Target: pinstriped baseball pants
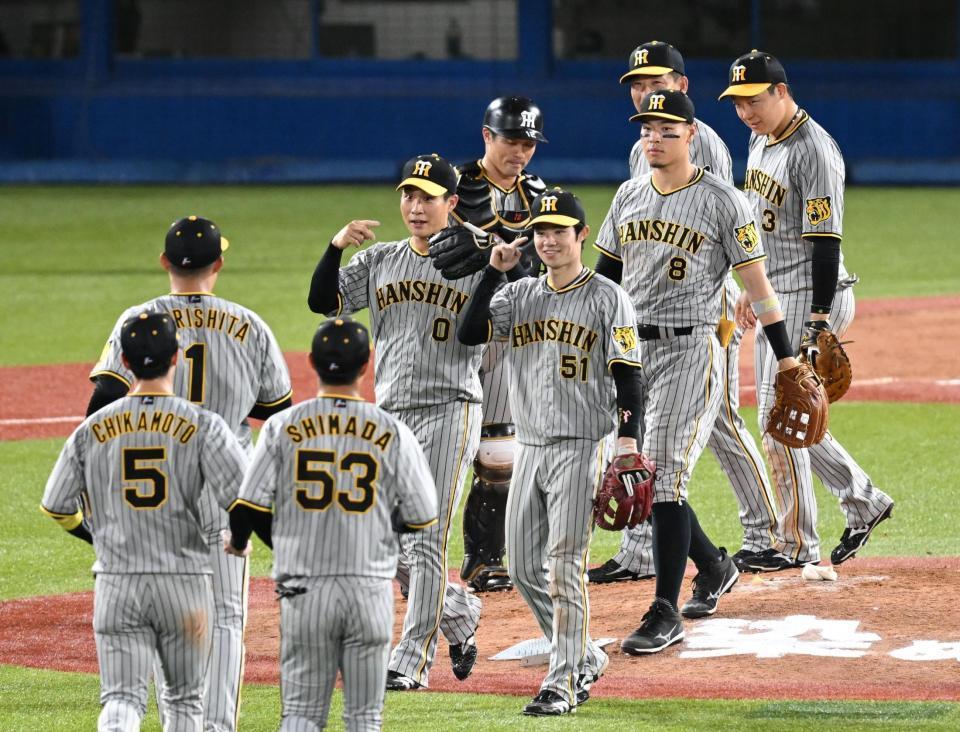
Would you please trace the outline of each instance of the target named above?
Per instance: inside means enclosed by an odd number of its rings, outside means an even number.
[[[783,552],[801,562],[819,561],[820,557],[820,542],[817,530],[817,505],[813,488],[812,473],[816,474],[830,491],[838,497],[849,527],[864,526],[892,503],[892,499],[873,484],[869,476],[829,431],[822,442],[810,448],[802,449],[789,448],[764,435],[763,443],[773,475],[775,490],[781,511],[779,532],[786,542]],[[758,385],[758,418],[762,430],[774,401],[777,361],[762,330],[758,327],[756,337],[755,365]],[[794,350],[798,352],[804,323],[810,312],[812,290],[780,294],[779,298]],[[852,287],[837,290],[830,319],[836,333],[842,336],[852,323],[855,312],[855,301]]]

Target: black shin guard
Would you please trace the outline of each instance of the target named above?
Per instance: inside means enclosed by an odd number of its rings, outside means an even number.
[[[506,589],[511,587],[507,571],[503,564],[505,545],[505,522],[506,504],[512,465],[495,469],[483,465],[477,460],[474,464],[474,478],[466,503],[463,522],[464,558],[459,575],[477,592]]]
[[[653,535],[653,549],[656,572],[655,596],[670,603],[674,610],[678,610],[678,601],[686,565],[691,536],[690,520],[686,505],[677,503],[654,503],[652,517]]]

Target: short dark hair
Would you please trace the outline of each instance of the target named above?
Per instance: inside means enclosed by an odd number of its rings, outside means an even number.
[[[786,88],[788,95],[791,99],[794,99],[794,95],[791,87],[789,83],[785,82],[780,82],[777,84],[771,84],[767,89],[767,93],[771,95],[775,94],[775,90],[779,83],[782,83]]]
[[[153,363],[148,366],[142,366],[131,363],[128,364],[130,369],[136,378],[141,380],[146,379],[154,379],[165,375],[171,366],[172,356],[164,362]]]
[[[218,260],[215,260],[209,264],[198,268],[185,268],[180,266],[169,260],[170,262],[170,268],[171,272],[178,276],[185,277],[190,277],[207,276],[212,270]]]
[[[329,385],[338,386],[349,385],[355,382],[359,377],[360,370],[359,368],[350,372],[334,374],[318,374],[321,383]]]

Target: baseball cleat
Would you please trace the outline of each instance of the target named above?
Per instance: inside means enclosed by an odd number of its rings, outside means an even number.
[[[505,568],[494,566],[490,566],[476,573],[468,582],[469,586],[477,593],[487,592],[506,591],[514,588]]]
[[[647,613],[643,616],[641,625],[621,642],[621,650],[630,655],[641,655],[659,652],[670,645],[680,642],[684,637],[684,632],[682,620],[680,616],[669,603],[664,600],[658,598],[653,601]]]
[[[468,678],[472,671],[478,656],[478,651],[475,636],[471,636],[468,640],[461,644],[449,646],[449,652],[453,673],[458,680],[462,681]]]
[[[742,549],[731,557],[740,573],[749,573],[772,572],[803,567],[804,563],[795,561],[782,553],[771,548],[757,552]]]
[[[890,518],[894,504],[891,503],[865,527],[853,529],[847,527],[843,533],[839,545],[831,551],[831,561],[833,565],[838,565],[855,556],[858,550],[866,544],[873,530],[883,521]]]
[[[594,674],[589,674],[583,673],[578,676],[576,687],[576,697],[578,706],[589,700],[591,687],[603,676],[609,665],[609,657],[605,656],[602,664],[599,670]]]
[[[569,702],[557,693],[550,690],[543,690],[533,700],[524,707],[523,712],[525,715],[536,716],[556,716],[576,712],[576,706],[571,706]]]
[[[386,690],[391,691],[408,691],[423,688],[422,685],[412,678],[392,670],[387,670]]]
[[[591,583],[609,583],[623,581],[634,581],[654,578],[655,574],[643,574],[626,569],[617,563],[614,559],[610,559],[601,566],[588,570],[588,578]]]
[[[713,615],[716,611],[721,596],[730,590],[739,577],[739,572],[732,558],[728,556],[726,550],[721,547],[721,559],[711,565],[700,570],[693,580],[693,596],[681,609],[681,615],[686,618],[699,618]]]

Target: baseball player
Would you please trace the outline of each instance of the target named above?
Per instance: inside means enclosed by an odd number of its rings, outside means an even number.
[[[158,655],[165,682],[162,691],[165,730],[203,730],[202,694],[211,646],[214,596],[202,498],[207,493],[221,506],[228,507],[236,496],[247,463],[244,451],[222,417],[173,394],[174,371],[178,353],[177,329],[170,314],[144,311],[123,321],[117,337],[125,372],[134,378],[130,393],[87,418],[67,440],[45,488],[41,509],[73,534],[92,542],[96,554],[95,573],[94,626],[101,680],[99,730],[138,730],[146,709],[149,669]],[[81,497],[92,515],[92,538],[85,528],[77,504]]]
[[[375,345],[375,389],[377,404],[406,423],[417,437],[427,457],[437,489],[439,523],[415,534],[402,536],[397,577],[409,600],[402,635],[390,658],[387,682],[388,690],[409,690],[427,687],[440,629],[448,641],[454,674],[461,680],[469,676],[477,656],[475,634],[481,611],[481,600],[461,585],[447,582],[447,546],[453,517],[461,497],[463,481],[479,443],[481,391],[479,373],[481,348],[461,345],[456,338],[456,328],[480,274],[449,282],[434,268],[428,254],[428,237],[444,228],[457,201],[458,170],[438,155],[420,155],[405,162],[399,186],[401,215],[411,236],[401,241],[379,243],[354,255],[347,265],[341,266],[342,250],[375,238],[375,220],[351,221],[335,235],[313,274],[308,302],[313,311],[335,316],[369,308]]]
[[[743,546],[733,557],[741,570],[748,568],[753,571],[776,571],[794,566],[792,561],[777,550],[775,533],[777,525],[775,504],[764,464],[755,442],[738,411],[739,399],[739,347],[743,331],[734,326],[734,306],[741,292],[730,273],[724,284],[718,335],[724,348],[722,380],[723,403],[707,443],[729,480],[740,507],[739,515],[743,528]],[[674,89],[686,93],[689,85],[682,54],[669,43],[653,41],[639,45],[630,55],[629,69],[620,79],[620,83],[629,83],[631,98],[639,113],[644,95],[663,89]],[[635,528],[624,530],[620,551],[603,565],[589,571],[590,582],[610,582],[654,577],[651,523],[645,522]],[[731,155],[716,131],[697,119],[697,133],[691,144],[691,163],[713,173],[733,186]],[[642,141],[638,139],[631,151],[629,159],[631,177],[635,178],[651,172],[642,150]]]
[[[318,730],[326,727],[330,700],[338,672],[343,676],[345,727],[352,731],[380,730],[394,613],[392,581],[396,573],[397,547],[394,530],[407,534],[437,523],[436,489],[427,462],[413,433],[400,420],[360,397],[360,379],[366,370],[370,351],[368,332],[360,323],[340,318],[322,323],[313,338],[309,361],[320,377],[319,395],[267,420],[230,517],[231,538],[224,543],[228,552],[242,556],[252,529],[274,547],[273,575],[281,601],[281,671],[282,715],[281,730]]]
[[[512,241],[525,233],[530,224],[530,202],[546,188],[543,181],[525,169],[536,152],[537,144],[545,142],[542,113],[533,101],[525,97],[505,96],[493,100],[484,113],[482,131],[484,154],[480,160],[468,162],[459,167],[461,175],[457,189],[458,201],[448,222],[462,233],[464,222],[506,241]],[[507,394],[505,344],[495,340],[485,346],[481,363],[483,397],[480,447],[473,464],[473,481],[466,502],[463,522],[464,556],[459,576],[477,592],[511,589],[510,579],[504,565],[504,526],[507,492],[513,467],[515,430]],[[519,263],[509,274],[512,280],[530,273],[539,274],[540,263],[531,258]],[[477,270],[484,269],[489,258],[487,250],[478,254],[474,238],[468,234],[466,238],[467,253],[474,255]]]
[[[809,340],[815,341],[818,329],[830,327],[840,336],[850,325],[856,312],[852,286],[858,280],[845,271],[840,244],[844,209],[844,161],[835,140],[795,102],[782,64],[770,54],[754,50],[736,59],[730,67],[729,84],[719,98],[732,98],[737,114],[751,132],[744,189],[762,229],[770,261],[770,279],[780,296],[794,353]],[[878,487],[830,432],[822,442],[807,449],[791,449],[765,436],[764,443],[771,465],[782,516],[785,553],[801,564],[817,562],[821,559],[816,522],[817,512],[811,469],[839,500],[848,525],[830,557],[834,565],[851,558],[866,542],[875,527],[890,516],[894,501]],[[757,333],[755,361],[761,424],[773,402],[775,373],[774,360],[767,337]],[[738,301],[736,314],[746,327],[754,324],[748,308]]]
[[[616,194],[595,244],[602,254],[597,270],[623,284],[637,309],[640,360],[645,397],[643,451],[657,466],[653,512],[653,535],[656,576],[655,598],[639,627],[620,644],[627,654],[651,654],[683,639],[682,615],[692,619],[715,614],[720,597],[736,583],[739,571],[724,549],[715,547],[703,531],[687,499],[687,482],[712,429],[723,400],[722,381],[724,351],[717,336],[723,286],[731,266],[737,270],[783,369],[797,366],[778,303],[764,272],[762,245],[746,198],[724,180],[690,162],[690,147],[697,131],[693,104],[682,91],[663,89],[645,95],[635,119],[640,120],[643,149],[652,173],[625,181]],[[688,555],[697,566],[692,598],[677,613],[677,604]]]
[[[212,221],[191,215],[174,222],[166,234],[164,251],[159,260],[169,276],[170,292],[126,311],[120,318],[90,376],[96,385],[88,409],[88,415],[126,392],[132,376],[121,360],[119,330],[131,313],[145,311],[169,314],[179,333],[184,364],[175,372],[174,393],[223,416],[248,454],[252,448],[252,438],[247,416],[263,419],[290,406],[292,397],[290,376],[279,345],[266,323],[249,309],[213,294],[229,243]],[[206,729],[220,732],[236,728],[244,656],[243,635],[247,607],[248,561],[223,554],[218,533],[227,527],[227,513],[208,498],[203,503],[205,528],[214,574],[214,596],[216,605],[211,660],[204,710]]]
[[[548,272],[544,277],[520,279],[493,293],[503,274],[515,266],[521,255],[516,243],[495,245],[489,264],[457,335],[463,343],[474,344],[498,337],[509,340],[510,397],[517,424],[517,461],[507,503],[507,537],[511,578],[533,612],[545,636],[551,640],[550,666],[538,694],[523,710],[528,715],[559,715],[569,713],[589,698],[589,688],[607,667],[607,654],[588,637],[589,609],[585,572],[592,525],[592,507],[605,467],[612,456],[611,433],[618,428],[617,449],[636,454],[641,410],[640,380],[634,308],[624,290],[581,263],[582,244],[589,232],[582,206],[574,194],[557,189],[541,194],[532,205],[535,247]]]

